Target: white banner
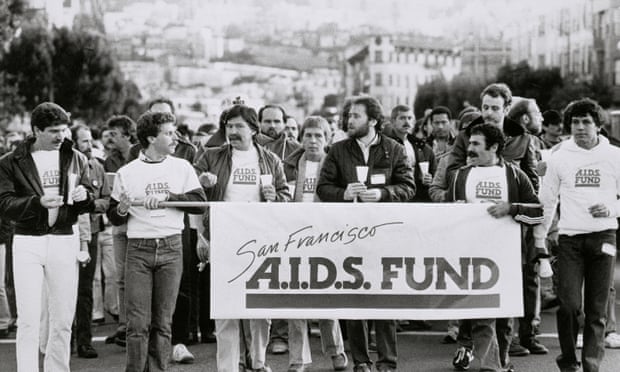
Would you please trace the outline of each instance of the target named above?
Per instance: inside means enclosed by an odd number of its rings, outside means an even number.
[[[499,219],[491,217],[483,204],[447,204],[387,203],[374,204],[306,203],[212,203],[211,208],[211,313],[214,318],[330,318],[353,319],[451,319],[517,317],[523,314],[521,268],[520,227],[509,216]]]

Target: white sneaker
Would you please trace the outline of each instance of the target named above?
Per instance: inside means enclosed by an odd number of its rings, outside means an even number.
[[[620,336],[619,334],[615,332],[611,332],[605,337],[604,342],[605,348],[614,349],[619,349],[620,347]]]
[[[174,362],[182,364],[190,364],[194,362],[194,358],[193,354],[191,354],[184,344],[176,344],[178,345],[174,345],[173,349],[172,358]]]
[[[578,349],[582,349],[583,347],[583,335],[578,333],[576,343],[576,348]]]

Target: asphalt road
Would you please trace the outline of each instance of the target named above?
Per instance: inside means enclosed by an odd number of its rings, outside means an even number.
[[[440,344],[447,322],[432,322],[433,328],[429,331],[409,331],[398,334],[398,370],[408,372],[444,372],[453,370],[451,360],[456,346]],[[103,341],[106,335],[113,333],[114,326],[111,322],[102,326],[94,327],[95,347],[99,353],[99,358],[87,360],[73,355],[71,365],[73,371],[96,372],[107,372],[124,371],[125,357],[124,349],[115,345],[106,345]],[[559,354],[554,311],[543,312],[540,341],[550,349],[550,354],[511,358],[517,372],[538,372],[557,371],[554,358]],[[170,372],[215,372],[215,344],[200,344],[189,346],[189,350],[196,356],[196,362],[191,365],[171,365]],[[15,361],[15,347],[14,340],[0,340],[0,372],[12,372],[16,370]],[[331,360],[321,354],[319,337],[311,337],[313,361],[309,371],[324,372],[331,371]],[[614,350],[607,349],[600,372],[620,372],[620,349]],[[274,372],[287,371],[288,363],[288,354],[283,355],[268,355],[267,364],[271,366]],[[615,273],[616,287],[620,293],[620,265],[617,265]],[[616,302],[616,314],[620,315],[620,295]],[[474,360],[471,370],[476,371],[477,365]],[[352,371],[351,362],[347,371]]]

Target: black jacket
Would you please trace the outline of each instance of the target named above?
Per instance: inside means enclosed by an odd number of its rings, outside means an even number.
[[[15,222],[15,233],[25,235],[44,235],[49,234],[68,235],[73,233],[72,225],[76,223],[79,214],[92,212],[94,208],[94,202],[91,185],[89,178],[89,169],[86,156],[73,149],[71,140],[65,140],[60,148],[60,194],[63,195],[65,204],[59,208],[58,218],[53,226],[48,226],[48,210],[41,205],[40,200],[44,194],[39,175],[31,154],[31,148],[35,141],[35,137],[30,137],[20,144],[14,151],[3,156],[0,160],[0,213],[1,217]],[[72,205],[67,205],[68,189],[67,185],[69,172],[77,174],[78,178],[78,184],[84,186],[88,193],[87,200],[80,202],[76,202]]]
[[[356,166],[368,165],[368,181],[374,175],[384,175],[385,184],[367,186],[371,188],[381,188],[381,202],[407,202],[413,199],[416,190],[412,169],[408,164],[404,148],[397,142],[379,133],[379,141],[370,147],[369,161],[365,163],[363,154],[356,140],[351,138],[333,144],[324,162],[317,187],[317,194],[322,201],[329,202],[344,202],[344,194],[347,184],[357,182]]]

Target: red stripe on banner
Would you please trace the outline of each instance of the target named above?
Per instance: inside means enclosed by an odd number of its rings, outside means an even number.
[[[335,309],[340,308],[375,309],[451,309],[500,308],[500,294],[472,295],[394,295],[360,294],[246,294],[246,309],[280,309],[284,308],[291,309]]]

